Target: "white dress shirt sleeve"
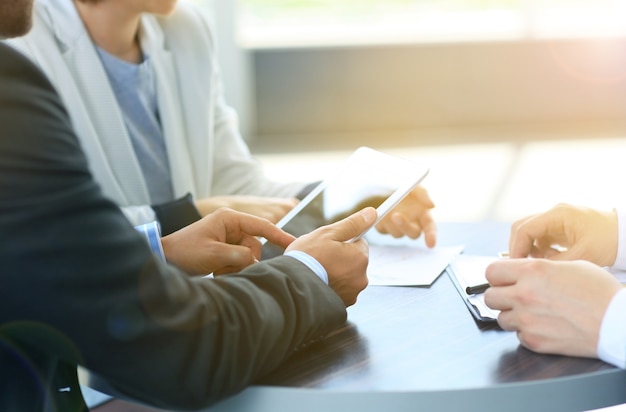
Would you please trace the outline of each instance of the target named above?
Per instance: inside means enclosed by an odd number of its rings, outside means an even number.
[[[618,244],[616,260],[613,266],[613,268],[622,270],[626,270],[626,211],[622,210],[616,209],[618,220]]]
[[[602,360],[619,368],[626,369],[626,328],[625,324],[626,312],[626,289],[622,289],[612,299],[603,318],[601,326],[598,347],[598,357]]]
[[[324,283],[328,285],[328,277],[327,273],[325,269],[316,259],[304,252],[300,251],[290,251],[284,254],[284,256],[288,256],[294,258],[298,260],[305,265],[319,277]]]
[[[144,236],[153,253],[157,254],[165,263],[166,259],[164,252],[161,241],[161,234],[160,227],[157,221],[153,221],[142,225],[136,226],[135,229]]]

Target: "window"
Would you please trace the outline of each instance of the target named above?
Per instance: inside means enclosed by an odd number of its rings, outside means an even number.
[[[626,35],[626,2],[620,0],[380,0],[240,0],[240,41],[243,46],[252,48],[275,47],[416,42],[499,40],[529,38],[603,36]]]

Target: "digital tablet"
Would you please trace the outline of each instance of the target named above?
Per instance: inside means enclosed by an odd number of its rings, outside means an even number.
[[[376,207],[378,215],[376,224],[426,177],[429,171],[427,167],[405,159],[362,146],[352,154],[337,174],[319,184],[295,207],[278,222],[277,226],[297,237],[308,233],[317,228],[340,220],[367,206]],[[279,255],[284,252],[272,244],[264,244],[263,258]],[[362,234],[353,240],[360,238]]]

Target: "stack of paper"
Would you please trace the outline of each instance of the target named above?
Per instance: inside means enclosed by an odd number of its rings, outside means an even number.
[[[487,283],[485,276],[485,270],[489,264],[498,259],[497,257],[468,255],[458,255],[451,264],[448,272],[451,279],[469,310],[476,319],[482,321],[496,321],[499,311],[490,308],[484,303],[484,293],[468,294],[467,291],[468,287]]]

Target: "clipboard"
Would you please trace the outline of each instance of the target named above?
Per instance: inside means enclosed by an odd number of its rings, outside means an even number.
[[[485,304],[483,292],[471,294],[468,294],[468,287],[475,286],[486,282],[484,275],[486,267],[492,262],[498,260],[498,258],[488,256],[468,255],[461,254],[456,257],[446,269],[446,273],[454,285],[461,298],[474,318],[478,321],[483,322],[496,322],[499,311],[490,308]]]

